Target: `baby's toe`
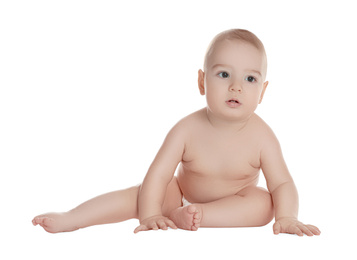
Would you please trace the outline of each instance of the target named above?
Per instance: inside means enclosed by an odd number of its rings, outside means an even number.
[[[194,226],[192,226],[191,229],[193,231],[197,231],[198,229],[198,227]]]
[[[200,211],[199,211],[195,213],[193,217],[193,222],[196,223],[200,223],[202,218],[202,215]]]
[[[193,215],[193,225],[191,229],[191,230],[196,231],[200,227],[200,223],[202,219],[202,214],[201,210],[202,211],[200,207],[198,206],[197,206],[195,211]]]
[[[187,208],[187,212],[191,214],[193,214],[197,212],[197,209],[195,205],[189,205]]]
[[[44,219],[44,217],[40,216],[35,217],[32,221],[33,225],[35,225],[42,224]]]

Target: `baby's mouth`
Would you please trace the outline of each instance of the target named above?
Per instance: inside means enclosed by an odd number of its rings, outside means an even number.
[[[227,99],[226,103],[229,107],[234,108],[240,107],[241,105],[241,104],[238,99],[233,98],[228,100]]]
[[[239,104],[240,104],[239,100],[235,99],[231,99],[226,102],[234,103]]]

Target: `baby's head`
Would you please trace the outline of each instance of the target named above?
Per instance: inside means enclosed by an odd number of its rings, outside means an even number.
[[[213,114],[232,120],[251,118],[250,117],[261,102],[268,84],[265,80],[267,71],[267,60],[265,50],[261,41],[252,33],[248,31],[239,29],[233,29],[218,34],[211,42],[205,56],[204,65],[204,71],[199,70],[198,75],[198,84],[201,95],[206,95],[208,111]]]
[[[267,71],[267,59],[265,49],[263,44],[256,35],[247,30],[239,29],[232,29],[220,33],[213,39],[209,45],[205,55],[204,62],[204,71],[206,71],[209,63],[210,63],[210,58],[215,51],[218,45],[223,41],[231,40],[241,41],[241,42],[250,44],[256,48],[261,52],[263,60],[264,67],[262,73],[263,71],[263,78],[265,79]]]

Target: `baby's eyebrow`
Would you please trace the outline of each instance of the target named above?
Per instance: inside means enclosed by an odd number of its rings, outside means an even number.
[[[262,75],[260,71],[256,70],[247,70],[248,72],[252,72],[258,74],[261,78]]]
[[[216,64],[212,66],[212,69],[215,69],[217,67],[230,67],[231,69],[231,66],[223,64]]]

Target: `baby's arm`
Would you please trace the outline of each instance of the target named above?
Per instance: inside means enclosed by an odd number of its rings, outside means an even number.
[[[169,132],[163,144],[150,167],[146,176],[141,186],[141,189],[139,193],[138,204],[140,225],[135,229],[135,233],[142,231],[153,229],[167,229],[167,227],[176,228],[175,224],[170,220],[162,215],[162,206],[167,187],[172,179],[178,164],[182,159],[185,145],[184,134],[184,129],[179,123]]]
[[[261,167],[267,181],[267,185],[272,197],[275,210],[275,223],[273,227],[275,234],[286,233],[296,234],[302,236],[304,233],[309,236],[315,235],[319,235],[320,231],[317,227],[310,225],[305,225],[297,220],[298,214],[298,207],[299,203],[297,190],[293,180],[289,172],[283,157],[279,142],[273,133],[269,132],[265,139],[265,140],[261,153]]]

